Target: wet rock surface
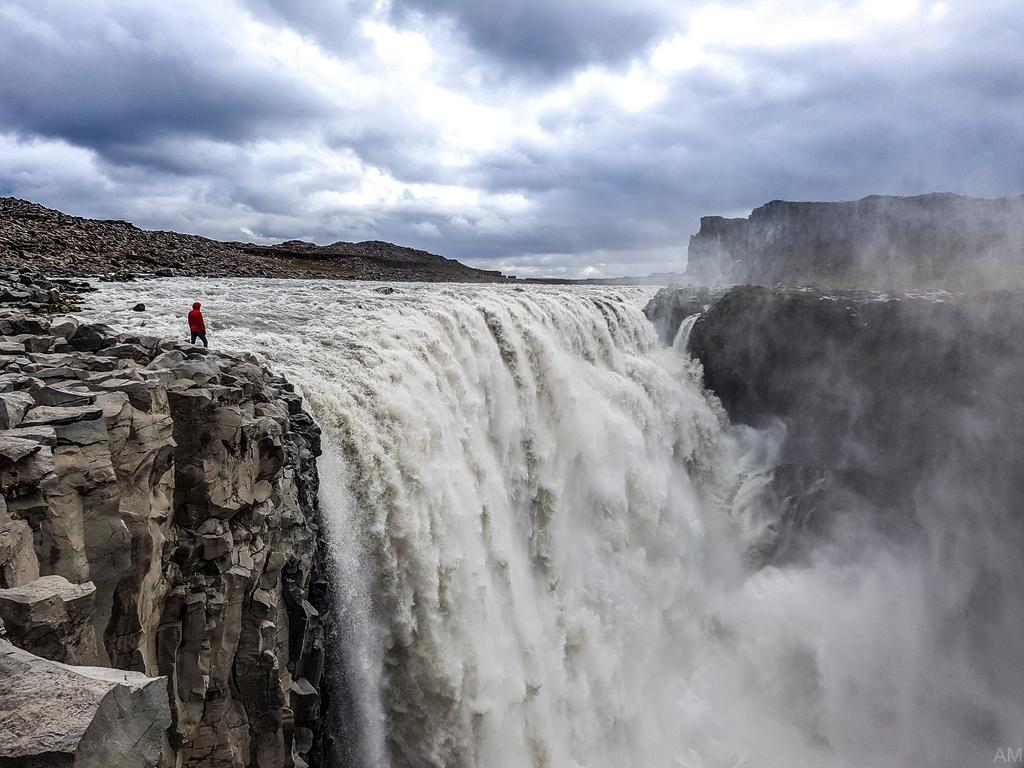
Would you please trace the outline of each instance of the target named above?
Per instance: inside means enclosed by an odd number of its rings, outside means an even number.
[[[26,268],[52,275],[73,276],[98,275],[107,280],[124,280],[139,275],[162,277],[251,277],[433,281],[490,282],[505,280],[500,272],[476,269],[436,254],[381,241],[339,242],[324,246],[301,241],[291,241],[268,246],[236,242],[226,242],[172,232],[142,230],[124,221],[79,218],[17,198],[0,197],[0,269]],[[25,293],[26,285],[19,283],[0,291],[0,301]]]
[[[969,526],[969,514],[981,510],[992,518],[1015,520],[1024,484],[1019,468],[1024,462],[1024,292],[1014,292],[906,294],[740,286],[719,294],[670,289],[661,292],[646,310],[669,342],[685,316],[702,311],[689,336],[689,350],[702,364],[706,386],[720,398],[733,422],[784,430],[773,490],[787,526],[819,534],[845,513],[869,509],[886,516],[885,525],[898,529],[913,526],[918,515],[947,515]],[[778,541],[799,550],[799,537],[789,530]]]
[[[61,289],[35,276],[32,285],[54,301],[37,302],[18,294],[0,306],[0,614],[9,642],[23,651],[0,651],[10,669],[0,673],[0,699],[10,702],[29,695],[39,716],[20,723],[0,757],[57,761],[78,750],[78,765],[287,766],[318,762],[323,745],[321,686],[325,653],[324,605],[328,591],[317,501],[320,433],[288,383],[264,369],[253,356],[211,352],[173,341],[117,334],[107,327],[46,313],[65,304]],[[49,745],[63,715],[53,696],[65,688],[84,701],[67,737]],[[138,735],[137,756],[112,761],[111,733],[123,745]],[[109,708],[151,718],[137,734]],[[57,689],[29,683],[36,673],[62,681]],[[14,293],[21,276],[0,277],[0,292]],[[87,682],[109,674],[128,673],[123,684]],[[53,662],[111,667],[102,674]],[[154,732],[163,746],[151,749]]]

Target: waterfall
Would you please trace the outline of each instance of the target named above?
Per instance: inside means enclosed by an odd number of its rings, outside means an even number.
[[[712,579],[725,584],[741,577],[739,534],[730,507],[741,483],[715,411],[699,387],[690,364],[656,348],[652,333],[636,307],[613,297],[495,293],[429,303],[351,353],[350,384],[328,395],[303,385],[337,452],[331,472],[345,475],[348,493],[331,510],[341,525],[363,532],[362,550],[373,573],[370,595],[380,640],[379,691],[373,702],[389,742],[374,749],[397,766],[611,766],[664,763],[666,748],[681,751],[679,693],[686,690],[698,639],[710,618],[703,603]]]
[[[680,324],[680,326],[674,337],[671,345],[677,352],[686,353],[688,346],[691,333],[695,324],[700,317],[700,313],[694,313],[684,318]]]
[[[390,296],[360,284],[236,280],[198,282],[192,295],[168,281],[105,287],[91,315],[147,333],[180,333],[181,317],[195,298],[204,302],[212,346],[257,352],[299,387],[323,430],[327,449],[321,461],[322,495],[339,569],[347,680],[361,739],[358,765],[505,768],[733,767],[951,765],[966,752],[963,729],[949,729],[924,698],[946,689],[921,687],[917,651],[926,635],[920,575],[885,546],[870,547],[856,563],[823,556],[807,563],[753,570],[745,556],[772,518],[761,502],[778,442],[771,433],[729,427],[717,401],[702,388],[699,366],[678,350],[660,347],[640,309],[648,292],[632,289],[400,286]],[[141,299],[149,308],[144,318],[126,310]]]

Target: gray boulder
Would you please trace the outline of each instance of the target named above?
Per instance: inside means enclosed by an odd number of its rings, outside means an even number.
[[[32,530],[28,523],[11,515],[4,499],[0,496],[0,588],[16,587],[30,582],[39,577],[38,561],[34,551]]]
[[[37,441],[11,436],[5,433],[0,433],[0,464],[7,466],[15,464],[39,451],[41,446]]]
[[[38,768],[42,766],[85,768],[153,768],[159,764],[164,748],[167,728],[171,722],[165,678],[150,678],[141,673],[93,667],[76,667],[41,659],[0,639],[0,745],[0,764],[14,768]]]
[[[34,389],[32,395],[38,405],[67,407],[72,406],[82,406],[91,405],[96,399],[87,393],[78,392],[55,386],[42,386]]]
[[[0,393],[0,429],[8,429],[19,426],[27,412],[36,402],[29,393],[18,391]]]
[[[20,648],[49,660],[79,664],[92,664],[96,662],[96,640],[92,622],[95,588],[93,583],[73,584],[62,576],[42,576],[21,586],[0,590],[0,617],[5,625],[9,640]]]
[[[57,425],[71,424],[77,421],[87,420],[100,418],[103,414],[100,408],[89,406],[70,406],[66,407],[54,406],[38,406],[31,409],[21,423],[24,426],[34,426],[46,424]]]

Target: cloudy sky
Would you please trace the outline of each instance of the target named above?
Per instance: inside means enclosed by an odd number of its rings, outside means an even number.
[[[79,215],[129,219],[142,226],[262,242],[302,237],[316,242],[385,238],[520,275],[618,275],[682,269],[687,241],[702,214],[743,215],[767,199],[852,199],[866,194],[947,191],[989,196],[1024,193],[1024,2],[1020,0],[503,0],[175,0],[0,0],[0,193],[29,199]]]

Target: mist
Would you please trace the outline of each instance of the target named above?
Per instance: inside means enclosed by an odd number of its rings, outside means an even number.
[[[910,197],[872,196],[848,203],[773,201],[757,208],[745,220],[709,216],[701,219],[699,232],[689,239],[687,275],[699,284],[815,285],[827,288],[871,288],[885,290],[918,289],[972,290],[1024,285],[1024,196],[995,199],[978,199],[949,194],[933,194]]]
[[[691,243],[690,278],[712,286],[663,290],[646,308],[664,343],[674,342],[700,362],[704,384],[721,401],[731,420],[778,446],[763,502],[770,522],[746,559],[769,593],[764,605],[784,606],[806,640],[805,687],[793,700],[806,702],[813,727],[829,750],[851,749],[857,765],[917,763],[932,766],[987,764],[1024,741],[1024,675],[1018,661],[1024,651],[1024,603],[1021,599],[1024,481],[1019,470],[1024,459],[1024,310],[1021,199],[987,201],[933,195],[909,200],[878,198],[842,204],[768,203],[746,219],[705,221]]]

